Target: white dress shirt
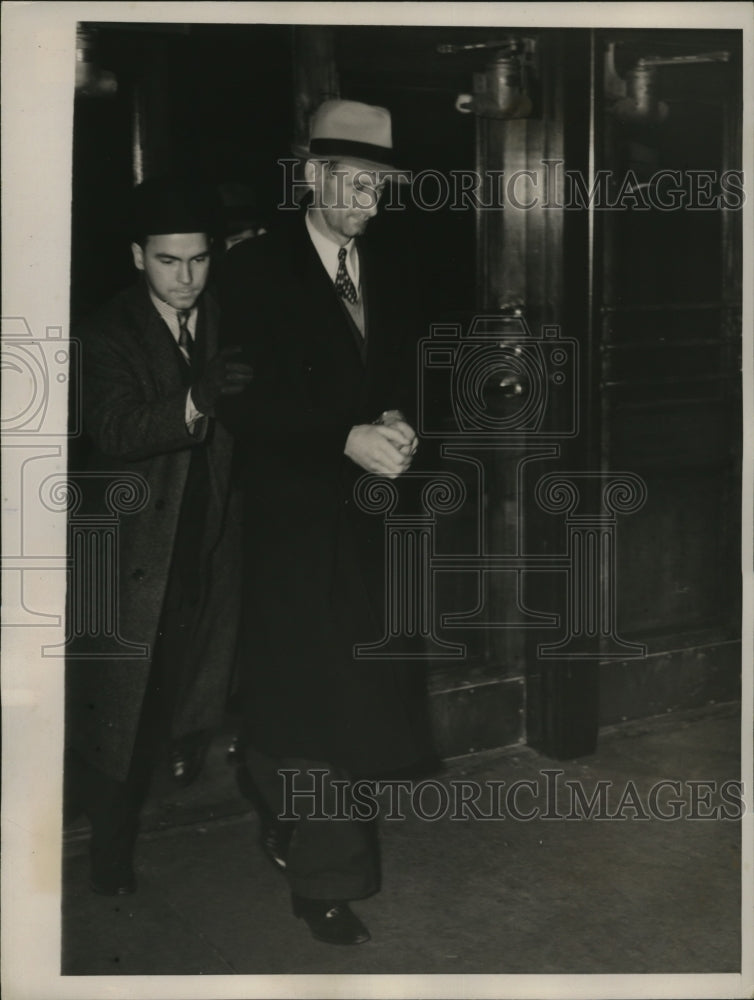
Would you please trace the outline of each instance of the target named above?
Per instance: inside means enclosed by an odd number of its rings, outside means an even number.
[[[168,327],[185,360],[190,364],[190,359],[187,350],[179,345],[180,333],[180,325],[177,310],[155,296],[149,289],[150,297],[156,309]],[[192,431],[196,422],[204,415],[196,408],[189,389],[186,397],[185,420],[187,428]],[[195,342],[198,310],[195,305],[190,311],[187,324],[189,334]]]
[[[338,255],[341,245],[320,232],[313,224],[309,213],[307,212],[305,221],[312,242],[333,284],[335,283],[339,264]],[[360,293],[360,275],[358,253],[356,249],[355,241],[353,237],[345,246],[347,251],[346,258],[346,269],[359,295]]]
[[[352,303],[345,299],[341,300],[362,336],[365,337],[365,319],[364,302],[361,294],[359,257],[354,238],[344,245],[346,249],[346,270],[354,285],[357,295],[356,303]],[[335,283],[339,264],[338,255],[341,245],[317,230],[312,221],[310,213],[306,214],[306,226],[313,244],[331,281]]]

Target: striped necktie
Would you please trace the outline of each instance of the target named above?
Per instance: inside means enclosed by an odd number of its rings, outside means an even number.
[[[194,341],[189,331],[188,322],[191,312],[182,310],[178,311],[179,333],[178,345],[187,357],[190,365],[194,346]]]

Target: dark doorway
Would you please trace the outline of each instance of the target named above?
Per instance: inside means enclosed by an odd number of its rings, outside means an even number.
[[[442,753],[452,755],[529,739],[556,752],[587,752],[600,724],[738,695],[739,650],[741,218],[733,202],[675,211],[624,205],[613,211],[573,199],[580,189],[562,182],[559,201],[523,212],[505,204],[483,212],[453,186],[454,174],[535,171],[554,161],[588,185],[604,170],[618,189],[628,175],[645,187],[659,170],[679,173],[706,199],[720,198],[719,179],[727,172],[728,194],[735,200],[735,171],[740,169],[741,42],[737,32],[516,29],[514,41],[527,56],[532,107],[519,118],[460,112],[457,97],[477,91],[498,45],[511,43],[507,28],[361,26],[205,25],[87,24],[95,63],[116,75],[118,91],[108,96],[77,94],[74,125],[72,312],[74,322],[132,279],[130,256],[119,225],[127,192],[138,175],[189,166],[213,180],[245,182],[255,189],[258,214],[272,225],[286,184],[279,159],[287,157],[309,109],[330,95],[379,104],[391,110],[399,165],[424,180],[398,211],[385,210],[374,222],[373,237],[386,251],[409,247],[422,278],[412,293],[422,301],[425,339],[435,326],[467,332],[477,312],[529,323],[527,336],[537,338],[548,323],[578,346],[579,433],[559,443],[560,468],[602,475],[626,469],[645,481],[648,500],[639,512],[620,521],[617,551],[621,575],[615,616],[625,642],[646,645],[646,655],[630,662],[607,660],[543,664],[537,648],[554,637],[523,613],[500,627],[500,611],[516,604],[563,620],[568,608],[562,576],[465,569],[438,573],[436,619],[448,641],[466,647],[460,658],[428,661]],[[447,559],[474,552],[481,521],[493,554],[511,554],[521,538],[538,557],[560,558],[567,540],[563,524],[541,510],[533,495],[536,479],[554,468],[549,458],[531,462],[533,438],[463,458],[442,451],[440,432],[423,447],[425,468],[457,477],[471,499],[437,523],[437,549]],[[619,102],[643,59],[667,60],[653,71],[654,112],[644,119],[621,116]],[[453,424],[446,393],[426,419],[440,430]],[[590,738],[568,745],[551,736],[566,724]],[[481,608],[493,612],[470,628],[458,622]],[[497,398],[501,420],[515,402]],[[699,174],[718,177],[712,188]],[[517,476],[525,457],[527,478]]]

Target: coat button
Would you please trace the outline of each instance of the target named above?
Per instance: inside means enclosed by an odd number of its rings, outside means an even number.
[[[132,574],[132,579],[136,581],[140,581],[144,579],[145,574],[142,569],[136,569]]]
[[[163,510],[165,506],[165,504],[164,500],[160,499],[156,501],[155,505],[155,509],[158,510]]]

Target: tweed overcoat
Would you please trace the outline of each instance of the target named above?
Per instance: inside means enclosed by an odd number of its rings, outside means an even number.
[[[350,428],[374,421],[387,408],[410,409],[407,400],[413,381],[410,320],[405,311],[406,274],[390,273],[384,258],[371,255],[365,240],[358,244],[367,336],[363,340],[338,297],[306,230],[302,212],[276,231],[240,245],[228,253],[221,283],[222,342],[241,346],[256,375],[244,394],[224,401],[219,414],[233,432],[244,490],[245,564],[243,666],[239,666],[251,743],[265,753],[327,761],[355,773],[374,773],[401,768],[429,757],[421,668],[416,663],[354,658],[353,647],[381,640],[384,630],[384,516],[365,514],[354,501],[354,485],[365,472],[343,454]]]
[[[118,780],[125,778],[131,757],[165,594],[192,450],[205,448],[209,475],[209,498],[202,537],[197,539],[203,571],[189,658],[181,667],[184,681],[172,721],[174,737],[216,725],[223,718],[237,637],[240,585],[240,507],[230,485],[232,441],[226,430],[210,417],[202,417],[191,434],[185,424],[186,372],[172,335],[154,307],[143,282],[122,292],[81,329],[84,426],[92,444],[81,479],[87,513],[107,514],[104,499],[107,487],[137,476],[145,500],[136,502],[132,513],[120,513],[117,526],[115,618],[120,641],[148,647],[146,655],[113,655],[111,642],[85,635],[70,643],[67,667],[67,740],[92,763]],[[218,329],[217,306],[205,295],[200,303],[197,340],[203,339],[207,356],[216,351]],[[93,594],[69,588],[68,613],[76,618],[76,601],[91,602]],[[89,587],[103,584],[89,579]]]

